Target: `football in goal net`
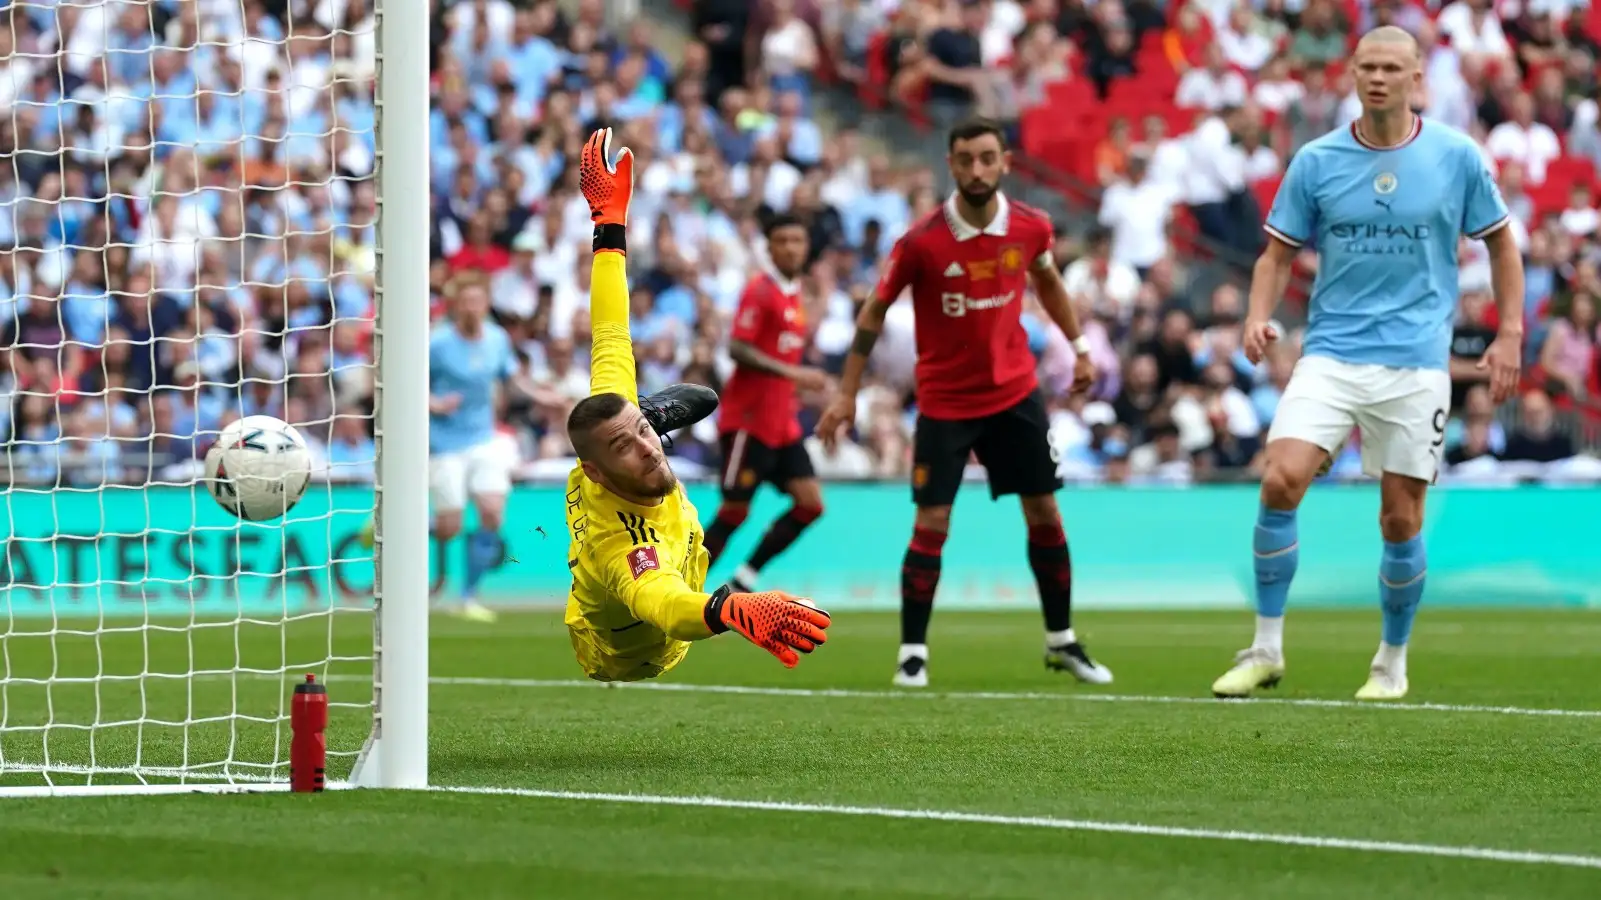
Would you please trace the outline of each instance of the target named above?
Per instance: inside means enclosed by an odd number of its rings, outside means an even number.
[[[0,559],[0,794],[277,788],[289,783],[292,696],[309,673],[328,687],[327,776],[330,782],[417,787],[426,782],[426,366],[428,315],[428,53],[426,17],[414,9],[390,22],[371,0],[165,0],[71,3],[13,2],[1,26],[0,163],[0,434],[4,434],[4,544]],[[267,437],[311,473],[294,479],[282,512],[229,494],[250,471],[217,473],[219,435],[244,452],[252,421],[293,426]]]

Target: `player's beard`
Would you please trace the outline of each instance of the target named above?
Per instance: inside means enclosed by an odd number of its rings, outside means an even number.
[[[625,486],[628,492],[643,498],[658,499],[668,496],[676,489],[678,482],[668,460],[664,457],[659,465],[639,477],[627,479],[632,483]]]
[[[976,210],[983,209],[998,192],[998,184],[988,184],[981,181],[975,181],[958,189],[964,203],[969,207]]]

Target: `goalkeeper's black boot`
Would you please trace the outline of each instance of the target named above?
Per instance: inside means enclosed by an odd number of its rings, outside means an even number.
[[[658,435],[665,436],[673,432],[689,427],[711,415],[719,406],[719,397],[715,391],[706,386],[689,383],[680,383],[669,386],[654,394],[640,398],[639,406],[644,416]]]

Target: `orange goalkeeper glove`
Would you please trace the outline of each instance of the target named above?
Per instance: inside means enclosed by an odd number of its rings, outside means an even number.
[[[799,663],[799,653],[809,653],[826,641],[826,629],[832,620],[828,614],[795,597],[782,592],[734,593],[725,585],[712,594],[705,607],[704,621],[715,635],[732,629],[778,658],[786,667],[793,668]]]
[[[580,161],[580,186],[591,210],[591,217],[596,226],[626,226],[633,185],[633,156],[629,149],[621,148],[613,161],[611,151],[612,128],[604,128],[592,134],[582,149]]]

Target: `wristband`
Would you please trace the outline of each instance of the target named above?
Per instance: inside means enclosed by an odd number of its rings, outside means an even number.
[[[1073,339],[1072,346],[1075,352],[1080,355],[1089,355],[1091,351],[1091,344],[1086,335],[1081,335]]]
[[[705,624],[714,635],[723,633],[729,630],[729,626],[721,619],[721,610],[730,592],[729,586],[725,584],[712,593],[704,608],[703,619]]]
[[[626,227],[616,224],[600,224],[595,226],[593,232],[592,251],[613,250],[626,253]]]

